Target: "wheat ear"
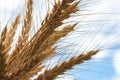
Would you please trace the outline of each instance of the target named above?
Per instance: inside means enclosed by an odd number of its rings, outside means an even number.
[[[81,54],[77,57],[72,57],[69,61],[65,61],[61,64],[60,65],[56,65],[56,66],[49,70],[46,70],[43,74],[39,75],[39,77],[35,80],[54,80],[58,75],[62,74],[66,71],[70,69],[74,66],[78,64],[80,64],[84,62],[85,61],[90,60],[92,56],[99,52],[99,50],[95,50],[91,51],[86,54]]]
[[[28,0],[27,5],[26,15],[24,20],[24,24],[22,28],[22,34],[19,39],[18,42],[19,43],[21,43],[25,45],[28,41],[28,37],[30,29],[31,29],[32,17],[32,7],[33,1],[32,0]],[[22,46],[21,44],[20,46]]]
[[[7,62],[8,63],[7,66],[8,67],[7,70],[7,74],[12,73],[14,73],[15,70],[12,68],[15,64],[16,66],[17,67],[22,65],[18,65],[18,66],[14,63],[17,61],[13,61],[17,58],[18,55],[19,57],[19,53],[21,56],[20,52],[20,48],[21,50],[24,43],[24,45],[27,44],[28,40],[28,37],[31,26],[32,18],[32,4],[33,4],[32,0],[28,0],[26,14],[24,21],[24,24],[22,28],[22,35],[19,37],[18,42],[18,43],[15,48],[12,54]],[[12,61],[13,64],[11,64]]]

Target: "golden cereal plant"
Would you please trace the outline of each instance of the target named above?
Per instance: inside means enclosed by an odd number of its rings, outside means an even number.
[[[75,22],[70,24],[64,23],[62,22],[72,17],[71,14],[74,14],[78,12],[80,10],[79,9],[78,5],[81,4],[81,0],[62,0],[54,1],[54,4],[52,9],[51,12],[47,12],[46,16],[45,17],[40,24],[41,26],[37,32],[36,33],[35,32],[33,36],[29,41],[29,35],[30,31],[32,28],[33,14],[32,16],[33,8],[33,1],[35,0],[28,0],[26,6],[27,4],[27,7],[22,28],[21,35],[19,35],[18,41],[15,47],[10,55],[9,54],[13,40],[14,37],[19,24],[20,24],[21,16],[22,15],[18,15],[14,21],[13,20],[12,24],[8,30],[9,25],[8,27],[6,24],[6,26],[3,30],[0,36],[0,80],[28,80],[39,72],[46,67],[43,63],[50,58],[54,56],[58,55],[56,51],[57,46],[53,46],[55,45],[57,41],[66,36],[71,32],[75,30],[74,29],[79,22]],[[99,52],[101,50],[92,50],[88,52],[87,52],[84,54],[79,54],[81,55],[71,57],[70,59],[62,62],[63,63],[58,64],[55,66],[45,70],[44,72],[39,75],[38,76],[35,80],[55,80],[59,75],[63,74],[68,70],[72,69],[73,66],[84,63],[84,61],[89,60],[90,60],[92,56]],[[56,28],[60,28],[58,27],[62,26],[63,28],[59,30],[59,29]]]

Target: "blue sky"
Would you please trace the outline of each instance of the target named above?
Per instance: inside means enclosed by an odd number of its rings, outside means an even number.
[[[79,17],[79,21],[80,20],[84,20],[78,24],[85,28],[82,28],[78,26],[77,26],[75,30],[77,30],[75,32],[71,33],[72,34],[68,36],[64,42],[69,42],[69,44],[75,43],[75,46],[69,47],[65,49],[66,53],[70,53],[66,51],[72,51],[71,48],[74,50],[74,53],[82,51],[82,50],[87,51],[94,49],[99,49],[102,51],[98,54],[94,56],[93,55],[93,60],[89,61],[74,67],[73,71],[69,71],[66,73],[64,78],[56,79],[59,80],[120,80],[120,52],[120,40],[119,36],[120,32],[120,22],[119,24],[120,18],[120,0],[100,0],[102,1],[96,0],[92,0],[90,1],[96,2],[95,4],[88,2],[89,0],[83,0],[83,3],[87,4],[81,8],[90,11],[83,12],[79,12],[78,14],[82,13],[83,14],[91,14],[92,12],[92,15],[84,15],[81,17]],[[25,4],[24,0],[23,1],[19,0],[0,0],[0,31],[2,30],[4,25],[9,21],[13,19],[20,11],[21,14],[24,9],[23,5]],[[45,1],[47,0],[34,0],[36,4],[36,7],[33,8],[37,10],[36,11],[37,15],[39,15],[39,10],[36,8],[41,7],[41,12],[40,10],[43,19],[45,14],[46,9],[45,5],[41,5],[41,6],[38,4],[45,4]],[[60,43],[55,45],[64,44],[61,46],[58,47],[63,47],[69,45],[67,44]],[[57,51],[62,53],[62,52],[59,48]],[[72,75],[67,74],[67,73],[71,73]],[[88,24],[89,22],[89,26],[84,24]],[[77,21],[78,19],[73,19]],[[69,39],[69,38],[73,40],[72,41],[70,40]],[[94,5],[89,5],[89,4],[93,4]],[[51,2],[53,1],[51,0],[50,0]],[[36,18],[35,16],[34,20]]]

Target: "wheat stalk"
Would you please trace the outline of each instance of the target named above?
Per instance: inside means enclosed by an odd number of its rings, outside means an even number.
[[[56,42],[57,42],[62,38],[67,36],[70,32],[74,31],[74,29],[78,23],[73,23],[69,24],[63,23],[63,21],[70,18],[72,13],[73,15],[78,11],[79,11],[78,5],[81,4],[81,0],[75,1],[77,0],[62,0],[54,1],[54,5],[50,13],[48,11],[44,19],[41,23],[40,26],[41,26],[39,29],[29,41],[28,39],[30,34],[29,33],[32,28],[31,22],[32,24],[33,20],[33,14],[32,16],[33,8],[33,0],[28,0],[27,4],[26,5],[26,11],[24,21],[22,28],[21,35],[19,35],[18,41],[14,50],[13,50],[11,55],[8,55],[9,52],[11,48],[12,42],[13,44],[13,39],[17,30],[20,20],[21,15],[18,15],[16,18],[12,23],[9,30],[7,29],[7,25],[4,29],[1,34],[0,41],[0,80],[28,80],[35,75],[40,71],[46,67],[43,63],[50,58],[56,55],[56,50],[57,46],[55,46]],[[59,75],[64,74],[65,71],[72,69],[73,66],[83,63],[87,60],[91,60],[91,57],[100,51],[98,50],[93,50],[85,54],[80,54],[79,56],[75,56],[73,57],[69,60],[57,65],[51,69],[47,70],[40,75],[39,76],[36,80],[55,80]],[[60,31],[58,28],[60,28],[62,26],[63,27]]]

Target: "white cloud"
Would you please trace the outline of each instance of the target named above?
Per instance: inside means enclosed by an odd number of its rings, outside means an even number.
[[[120,76],[117,76],[112,79],[114,80],[120,80]]]
[[[120,80],[120,62],[119,64],[120,60],[120,50],[118,50],[115,54],[114,59],[114,63],[113,61],[115,70],[116,73],[116,76],[114,76],[113,80]]]
[[[107,50],[105,51],[101,51],[97,54],[93,56],[94,59],[98,59],[101,60],[107,56],[108,54],[109,56],[109,51]]]
[[[118,50],[115,55],[114,58],[114,65],[116,73],[116,74],[120,76],[120,62],[119,64],[120,60],[120,50]]]

